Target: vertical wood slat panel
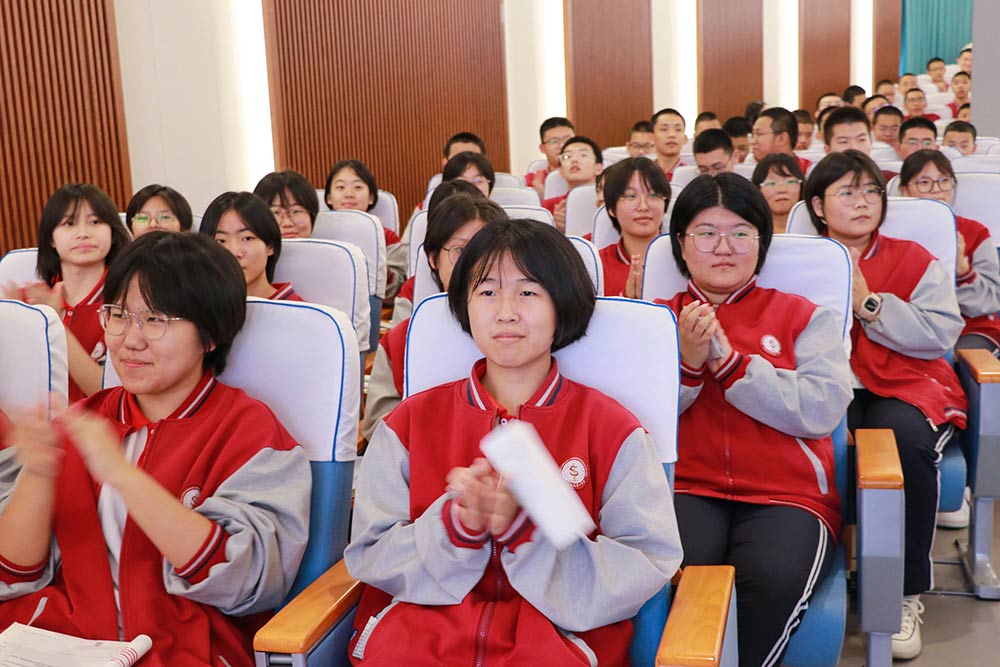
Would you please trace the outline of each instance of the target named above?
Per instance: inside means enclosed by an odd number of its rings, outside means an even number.
[[[497,171],[509,171],[508,129],[501,0],[437,0],[433,3],[416,3],[399,0],[264,0],[264,22],[276,169],[296,169],[321,188],[333,163],[350,157],[364,161],[374,173],[380,188],[396,194],[404,220],[411,206],[422,200],[429,176],[440,171],[444,141],[458,131],[473,131],[486,141],[489,159]]]
[[[746,102],[763,99],[763,2],[733,2],[725,0],[698,0],[699,111],[713,111],[723,122],[731,116],[744,116]],[[688,119],[689,136],[693,135],[693,119]]]
[[[41,2],[37,0],[6,0],[0,4],[0,24],[4,37],[0,46],[0,139],[1,143],[0,190],[4,195],[5,209],[0,225],[0,252],[36,245],[38,219],[48,197],[61,185],[71,182],[91,182],[106,190],[122,211],[132,193],[112,0],[65,0],[58,2]]]
[[[648,120],[653,113],[651,12],[649,0],[618,0],[612,4],[599,0],[564,0],[567,92],[568,114],[580,134],[590,137],[603,147],[622,145],[627,140],[629,128],[638,120]]]
[[[874,25],[873,30],[874,40],[873,83],[883,79],[897,80],[899,71],[901,43],[902,13],[902,0],[874,0]]]
[[[815,111],[817,98],[823,93],[830,92],[841,94],[850,83],[850,3],[840,0],[800,0],[799,64],[800,68],[800,107]]]

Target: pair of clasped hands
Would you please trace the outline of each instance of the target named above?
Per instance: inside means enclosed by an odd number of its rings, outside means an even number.
[[[731,354],[732,347],[716,315],[715,308],[712,304],[694,300],[682,309],[678,316],[678,326],[680,353],[682,361],[691,368],[701,368],[707,364],[709,371],[714,374]],[[711,342],[714,337],[721,354],[711,355]]]
[[[66,442],[71,442],[81,456],[88,471],[100,483],[113,482],[121,472],[131,469],[131,465],[126,459],[109,423],[104,419],[83,409],[79,404],[66,408],[63,398],[54,395],[49,399],[57,406],[54,410],[55,417],[50,422],[45,405],[11,413],[12,431],[8,439],[15,447],[16,458],[24,470],[38,477],[52,479],[58,477],[66,453],[64,447]]]
[[[485,458],[476,458],[470,466],[453,468],[446,477],[448,491],[453,495],[457,508],[457,515],[463,525],[472,532],[477,533],[487,532],[496,537],[507,531],[520,509],[519,505],[501,475],[496,472]]]

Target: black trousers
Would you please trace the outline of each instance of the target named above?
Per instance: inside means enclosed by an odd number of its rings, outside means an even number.
[[[833,543],[828,530],[817,517],[799,508],[777,505],[759,505],[677,493],[674,501],[684,553],[684,565],[734,565],[736,575],[739,662],[741,667],[756,667],[778,665],[785,653],[790,636],[798,626],[814,587],[822,580],[830,566]]]
[[[905,494],[905,528],[904,595],[918,595],[932,587],[932,566],[931,555],[939,496],[938,464],[941,458],[941,452],[953,433],[951,424],[932,425],[916,406],[897,399],[881,397],[863,389],[855,391],[855,397],[848,409],[848,427],[851,432],[858,428],[890,428],[894,433],[904,476]]]

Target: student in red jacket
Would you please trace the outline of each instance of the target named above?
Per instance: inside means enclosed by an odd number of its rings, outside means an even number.
[[[246,315],[245,282],[234,259],[209,238],[158,231],[147,234],[126,248],[108,270],[103,318],[109,357],[122,381],[122,387],[103,390],[49,422],[43,408],[15,415],[11,445],[0,453],[0,628],[15,621],[91,639],[130,640],[139,634],[151,636],[154,646],[142,662],[152,667],[185,666],[250,667],[252,634],[287,593],[296,574],[308,535],[310,468],[304,453],[265,405],[216,380]]]
[[[931,588],[931,555],[939,488],[937,465],[943,449],[956,429],[965,427],[967,401],[956,374],[944,356],[956,343],[964,325],[954,287],[939,261],[917,243],[880,235],[879,228],[885,217],[887,203],[884,175],[870,158],[857,150],[829,154],[816,167],[805,185],[805,199],[815,229],[847,246],[854,264],[852,302],[855,319],[852,331],[851,367],[855,381],[854,399],[848,413],[848,428],[891,428],[894,432],[906,484],[904,594],[901,631],[893,636],[893,656],[900,659],[915,657],[921,651],[919,594]]]
[[[478,195],[478,190],[475,196],[464,194],[455,194],[435,205],[429,217],[423,248],[431,267],[433,277],[440,291],[447,291],[453,269],[473,236],[486,225],[507,218],[506,212],[497,204]],[[408,315],[382,336],[373,365],[367,390],[362,432],[366,440],[370,440],[377,426],[402,400],[404,360],[409,319]]]
[[[643,264],[648,246],[660,233],[664,215],[671,196],[670,186],[662,170],[651,160],[640,157],[625,159],[611,166],[604,174],[603,185],[605,204],[613,226],[621,235],[619,242],[600,249],[600,258],[604,269],[605,295],[641,298]]]
[[[211,202],[203,217],[199,232],[214,239],[225,248],[237,259],[245,277],[247,288],[247,295],[264,299],[302,301],[289,283],[273,283],[275,266],[280,255],[282,234],[274,215],[262,199],[248,192],[225,192]]]
[[[757,286],[756,276],[764,265],[772,236],[771,214],[763,195],[749,180],[726,172],[715,176],[700,176],[685,187],[675,203],[669,230],[678,269],[690,279],[687,289],[666,302],[678,317],[682,380],[675,489],[675,500],[686,565],[731,564],[736,568],[740,665],[778,665],[818,582],[822,581],[840,528],[840,505],[834,475],[831,433],[843,417],[851,396],[848,360],[834,315],[801,297]]]
[[[69,401],[74,402],[100,390],[106,349],[97,313],[104,302],[103,293],[107,268],[120,251],[129,243],[128,233],[120,221],[115,204],[105,192],[90,184],[72,184],[61,187],[50,197],[41,215],[36,272],[43,281],[19,286],[3,285],[6,297],[49,306],[60,315],[66,328],[69,366]]]
[[[467,244],[450,282],[449,302],[455,317],[485,355],[465,378],[408,397],[377,429],[369,446],[357,487],[352,540],[344,555],[351,574],[368,584],[359,604],[351,648],[354,664],[373,665],[489,664],[534,665],[625,664],[632,633],[631,617],[676,571],[681,555],[667,479],[641,424],[624,407],[603,394],[562,376],[551,353],[584,336],[595,304],[594,289],[578,254],[557,229],[536,221],[516,220],[488,224]],[[599,529],[559,552],[538,530],[479,451],[479,441],[498,424],[512,418],[532,423],[560,467],[579,461],[573,485]]]

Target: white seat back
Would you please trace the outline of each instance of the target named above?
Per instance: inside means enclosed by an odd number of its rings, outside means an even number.
[[[990,155],[990,149],[994,146],[1000,145],[1000,140],[990,137],[978,137],[976,140],[976,147],[973,155]]]
[[[893,172],[898,174],[901,170],[903,160],[895,159],[893,160],[873,160],[878,168],[883,171]]]
[[[886,190],[888,197],[901,197],[900,190],[900,176],[896,175],[891,178],[887,181]]]
[[[548,162],[546,158],[542,158],[534,160],[529,163],[525,173],[529,174],[548,168]]]
[[[991,145],[988,149],[987,154],[991,156],[1000,156],[1000,142]]]
[[[9,251],[0,260],[0,286],[9,283],[20,285],[41,281],[36,272],[37,254],[37,248],[26,248]]]
[[[290,282],[298,295],[306,301],[334,308],[346,314],[355,328],[359,350],[364,352],[369,350],[370,314],[368,291],[367,263],[361,249],[349,243],[310,238],[306,239],[287,239],[283,241],[281,255],[275,267],[275,282]]]
[[[747,162],[734,164],[733,172],[749,180],[751,179],[756,166],[756,162],[750,162],[752,159],[752,154],[747,156]]]
[[[847,249],[839,243],[824,237],[786,234],[773,236],[764,265],[757,279],[758,285],[805,297],[817,305],[829,308],[837,313],[845,346],[850,347],[852,267]],[[647,251],[643,279],[642,298],[648,300],[662,299],[667,300],[686,288],[688,281],[679,271],[672,253],[671,238],[663,234],[652,242]]]
[[[18,301],[0,300],[0,377],[5,378],[0,384],[0,409],[9,412],[15,409],[25,409],[39,405],[49,405],[49,394],[53,393],[62,399],[56,402],[65,404],[68,393],[68,362],[65,330],[55,311],[46,306],[33,306]]]
[[[609,147],[602,150],[602,165],[606,168],[616,163],[629,157],[627,146],[615,146],[613,147]]]
[[[510,205],[503,205],[502,207],[510,219],[529,219],[544,223],[551,226],[555,226],[554,218],[551,212],[540,206]]]
[[[570,188],[569,185],[559,171],[557,170],[548,173],[544,185],[544,189],[543,200],[545,200],[560,196],[569,192]]]
[[[873,145],[870,154],[871,159],[877,163],[881,161],[893,161],[898,160],[898,155],[895,150],[891,145],[885,144],[879,142],[878,146]]]
[[[428,219],[428,214],[426,209],[417,212],[412,216],[407,228],[409,237],[408,244],[408,276],[414,276],[416,272],[417,263],[422,252],[421,250],[426,234]]]
[[[1000,174],[992,173],[964,173],[957,176],[958,183],[956,187],[953,208],[957,215],[979,221],[988,228],[995,244],[1000,245],[1000,208],[997,197],[1000,192]]]
[[[495,178],[494,187],[515,188],[525,188],[526,186],[523,178],[515,174],[504,172],[495,172]]]
[[[928,106],[946,106],[954,101],[954,97],[953,93],[949,91],[943,92],[935,92],[925,93],[925,95]]]
[[[935,126],[937,136],[941,138],[947,126],[952,122],[952,118],[950,116],[950,109],[949,114],[945,117],[943,117],[933,122]]]
[[[189,233],[199,233],[200,227],[202,221],[203,215],[193,214],[192,217],[192,226]]]
[[[890,237],[908,240],[918,243],[939,260],[949,277],[950,284],[954,284],[957,258],[957,239],[954,214],[949,206],[934,200],[910,198],[890,198],[885,219],[880,228],[880,233]],[[789,214],[787,231],[792,234],[817,235],[809,216],[805,201],[796,203]]]
[[[596,388],[620,402],[636,416],[647,430],[658,449],[662,463],[676,462],[677,405],[679,389],[679,368],[676,320],[668,308],[645,302],[616,298],[600,297],[586,335],[582,339],[555,353],[561,372],[569,379]],[[426,299],[417,306],[409,324],[404,377],[404,394],[409,396],[423,390],[468,376],[475,361],[483,356],[470,336],[464,333],[448,309],[447,296],[443,294]]]
[[[490,194],[490,199],[502,206],[512,205],[529,206],[540,206],[540,201],[537,191],[532,188],[516,187],[502,187],[497,185]]]
[[[384,234],[380,220],[369,213],[351,210],[339,210],[319,212],[311,237],[350,243],[360,248],[366,259],[368,266],[369,295],[384,298],[386,286],[386,248]]]
[[[699,174],[697,165],[683,165],[675,168],[671,182],[672,185],[676,185],[682,187],[686,185],[696,178]]]
[[[393,194],[387,191],[379,190],[376,205],[368,212],[379,218],[384,228],[399,234],[399,212],[397,200]],[[322,206],[320,210],[325,210]]]
[[[619,241],[621,237],[620,233],[615,229],[610,217],[607,213],[606,206],[601,206],[595,214],[593,230],[591,238],[593,243],[598,249],[602,249]],[[667,206],[660,228],[662,233],[667,233],[673,207],[681,188],[675,188],[671,183],[672,194],[671,199]]]
[[[956,174],[963,173],[1000,173],[1000,157],[992,155],[974,155],[958,157],[952,160],[952,166]]]
[[[228,356],[227,368],[218,379],[226,384],[240,388],[268,405],[291,434],[304,448],[312,461],[354,461],[357,455],[357,435],[360,401],[360,357],[353,326],[344,313],[321,305],[287,301],[270,301],[250,297],[248,301],[246,322],[236,338]],[[111,362],[105,365],[103,387],[113,387],[122,384]]]
[[[565,234],[580,236],[592,233],[594,215],[597,210],[597,195],[595,186],[583,185],[570,191],[566,201]]]

